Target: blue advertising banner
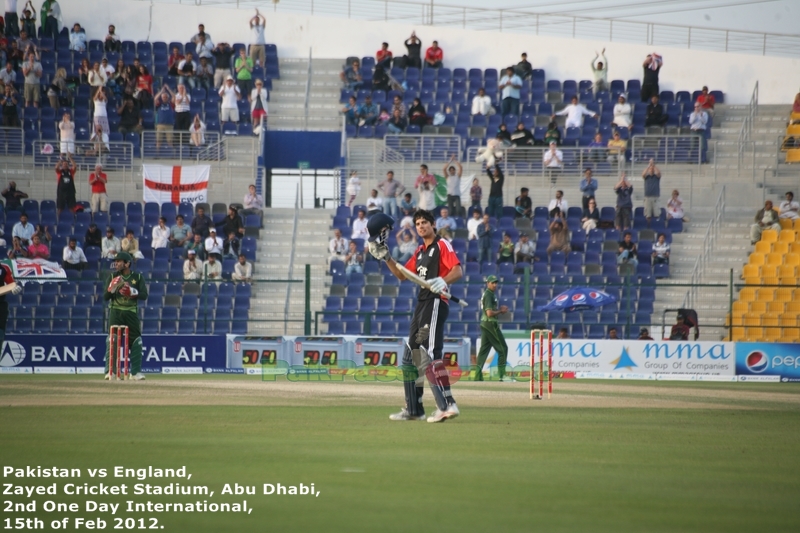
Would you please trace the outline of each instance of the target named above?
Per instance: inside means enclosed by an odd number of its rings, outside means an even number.
[[[102,373],[107,336],[103,335],[8,335],[0,352],[0,373]],[[143,335],[143,373],[202,373],[211,369],[227,369],[227,361],[225,336],[201,335]]]
[[[800,381],[800,344],[768,343],[736,343],[736,372],[741,381]]]

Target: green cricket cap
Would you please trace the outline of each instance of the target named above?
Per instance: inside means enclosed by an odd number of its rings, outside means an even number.
[[[493,283],[498,282],[498,277],[494,275],[490,275],[485,278],[486,283]]]

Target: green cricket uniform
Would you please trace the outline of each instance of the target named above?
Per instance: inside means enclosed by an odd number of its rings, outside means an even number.
[[[109,276],[105,283],[106,289],[103,299],[109,302],[109,328],[115,325],[128,326],[128,345],[130,360],[130,368],[131,374],[136,375],[141,371],[143,351],[141,337],[141,326],[138,314],[138,301],[148,299],[147,287],[143,276],[139,273],[132,272],[126,276],[119,271]],[[120,294],[108,292],[110,281],[117,276],[121,277],[125,282],[138,291],[138,295],[129,298]],[[108,347],[105,353],[105,372],[109,372]]]
[[[484,293],[481,299],[481,320],[480,324],[481,332],[481,348],[477,357],[477,365],[476,380],[483,381],[482,370],[491,348],[494,348],[498,354],[498,375],[501,380],[504,376],[508,349],[507,344],[498,323],[496,316],[488,316],[487,310],[497,311],[499,307],[497,297],[494,291],[487,288]]]

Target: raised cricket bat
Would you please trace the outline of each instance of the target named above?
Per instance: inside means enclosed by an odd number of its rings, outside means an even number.
[[[408,269],[402,264],[395,262],[397,267],[404,275],[407,279],[424,288],[430,289],[430,284],[425,280],[421,278],[416,274]],[[452,301],[464,307],[469,306],[466,302],[449,294],[449,292],[443,292],[442,295]]]
[[[12,291],[17,287],[17,283],[16,282],[12,282],[12,283],[4,285],[5,286],[0,287],[0,296],[4,295],[11,292]]]

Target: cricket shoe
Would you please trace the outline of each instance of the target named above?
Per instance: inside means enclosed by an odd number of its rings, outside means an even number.
[[[426,419],[424,414],[417,416],[413,416],[409,414],[407,409],[403,408],[400,412],[391,414],[389,417],[390,420],[395,421],[421,421]]]
[[[454,418],[459,416],[460,412],[456,404],[454,403],[449,405],[447,409],[443,411],[437,408],[437,409],[433,415],[427,418],[427,422],[432,423],[444,422],[445,420]]]
[[[106,373],[104,377],[104,380],[111,380],[112,376],[113,375],[109,372],[110,373]]]
[[[141,373],[137,373],[130,376],[130,379],[136,381],[145,380],[145,376]]]

